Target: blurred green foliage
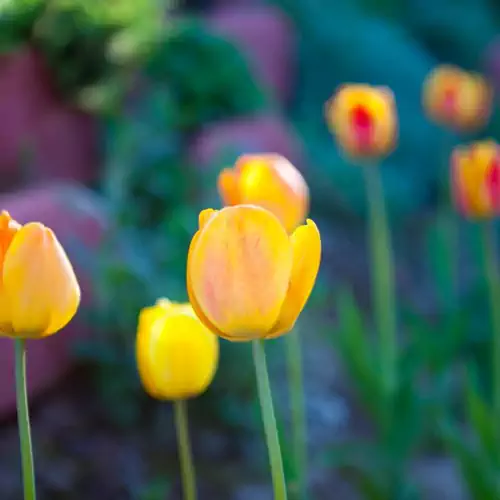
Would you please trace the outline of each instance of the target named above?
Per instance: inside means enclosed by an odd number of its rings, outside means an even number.
[[[106,169],[101,187],[108,200],[115,226],[106,243],[102,261],[95,271],[99,308],[94,314],[94,322],[97,326],[95,337],[85,346],[80,346],[80,356],[95,365],[98,384],[115,417],[125,424],[136,421],[145,398],[138,382],[133,348],[139,310],[162,296],[179,301],[186,301],[185,272],[187,252],[191,238],[197,228],[198,214],[202,208],[219,205],[215,188],[216,172],[209,169],[203,170],[191,164],[187,148],[191,134],[209,121],[258,111],[265,103],[264,95],[256,85],[243,59],[231,44],[213,35],[195,21],[176,22],[175,29],[169,30],[149,54],[141,74],[141,92],[126,103],[125,112],[109,119],[106,131]],[[200,398],[208,421],[210,414],[229,426],[246,427],[253,423],[254,379],[250,353],[245,345],[232,347],[230,356],[223,355],[227,347],[225,341],[222,345],[221,365],[215,382],[209,391],[217,392],[217,398]]]
[[[168,91],[171,96],[170,122],[178,132],[190,132],[207,123],[232,116],[251,114],[266,105],[264,94],[256,89],[256,84],[242,57],[232,44],[217,36],[211,34],[198,23],[192,22],[176,25],[157,47],[147,63],[145,73],[151,80],[158,82],[168,82]]]
[[[129,86],[130,72],[138,66],[167,27],[166,20],[168,3],[164,0],[117,0],[110,2],[99,0],[5,0],[0,7],[0,51],[10,51],[29,43],[40,51],[53,72],[60,91],[64,96],[87,110],[105,112],[115,109]]]
[[[474,383],[474,377],[468,371],[464,386],[466,407],[465,424],[460,425],[455,422],[447,420],[443,423],[442,434],[459,466],[470,496],[474,500],[493,500],[498,498],[500,494],[500,484],[498,479],[500,471],[500,444],[498,423],[490,405],[486,402],[478,385]]]
[[[470,320],[466,323],[467,339],[462,345],[462,367],[460,380],[461,398],[462,404],[459,408],[458,416],[450,413],[441,421],[441,433],[444,441],[459,467],[469,495],[473,500],[498,498],[500,494],[500,430],[493,406],[493,351],[491,335],[492,327],[492,312],[486,307],[489,297],[487,292],[485,274],[488,265],[483,261],[484,255],[480,256],[483,270],[476,286],[472,288],[462,300],[463,309]],[[480,253],[482,240],[479,235],[481,229],[477,224],[471,232],[472,245],[476,258]]]
[[[138,500],[163,500],[166,498],[168,498],[171,487],[169,481],[162,477],[148,484],[139,492],[138,496]]]
[[[411,467],[422,451],[436,451],[442,443],[436,442],[434,426],[450,404],[450,370],[453,365],[449,362],[456,354],[464,329],[455,327],[461,325],[459,317],[454,316],[441,320],[438,325],[432,326],[419,316],[410,315],[405,323],[408,336],[399,357],[398,384],[395,399],[392,425],[387,429],[383,423],[387,408],[384,406],[383,389],[380,377],[378,345],[371,337],[371,329],[362,312],[350,294],[344,291],[337,296],[338,326],[329,338],[340,355],[354,388],[359,403],[370,416],[374,426],[372,438],[367,442],[348,442],[331,450],[327,456],[327,464],[334,467],[357,487],[364,498],[376,500],[422,498],[418,485],[412,480]]]
[[[467,491],[473,500],[498,498],[500,491],[498,476],[500,468],[500,431],[491,408],[491,321],[485,280],[481,273],[476,277],[475,284],[463,294],[449,296],[456,285],[456,276],[449,272],[449,261],[455,261],[457,248],[452,241],[442,239],[442,218],[436,217],[427,228],[427,254],[428,270],[434,281],[436,312],[428,316],[403,304],[400,308],[401,322],[398,380],[393,422],[388,430],[384,425],[385,409],[380,374],[378,344],[366,315],[352,295],[344,287],[336,297],[337,322],[334,331],[327,331],[327,338],[336,350],[352,385],[357,402],[368,416],[372,427],[368,438],[346,442],[331,449],[326,456],[326,463],[354,484],[364,498],[376,500],[422,499],[427,497],[421,485],[416,482],[413,467],[428,456],[451,456],[458,465]],[[470,256],[481,270],[478,227],[469,225],[464,228],[472,251]]]

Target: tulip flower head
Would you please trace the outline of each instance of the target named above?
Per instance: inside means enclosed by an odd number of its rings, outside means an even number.
[[[244,155],[239,158],[232,169],[225,169],[220,173],[218,181],[219,192],[224,204],[230,206],[241,204],[251,204],[263,207],[276,215],[289,233],[305,221],[309,208],[309,192],[308,187],[301,173],[285,158],[276,154],[264,154],[260,155]]]
[[[482,141],[467,147],[459,147],[453,152],[451,169],[453,193],[456,207],[464,216],[471,218],[488,218],[500,215],[500,146],[493,141]]]
[[[3,211],[0,216],[0,334],[16,338],[36,338],[45,337],[55,333],[64,327],[75,315],[80,302],[80,289],[69,259],[52,230],[37,222],[32,222],[22,226],[13,220],[7,211]]]
[[[237,205],[216,211],[210,209],[200,212],[200,229],[193,237],[189,251],[187,269],[187,286],[191,304],[199,318],[213,332],[226,339],[240,341],[277,337],[291,331],[313,288],[319,268],[321,253],[321,244],[319,231],[313,221],[309,220],[289,235],[277,217],[266,209],[252,205]]]
[[[424,84],[423,97],[423,105],[429,117],[437,123],[451,127],[459,131],[470,131],[478,129],[485,125],[491,112],[493,93],[490,86],[483,77],[477,74],[467,72],[459,68],[443,64],[430,73]]]
[[[199,395],[205,391],[212,381],[217,369],[219,354],[218,338],[202,324],[189,304],[174,303],[160,298],[154,306],[144,308],[140,313],[139,318],[136,345],[136,352],[138,371],[144,388],[149,395],[157,399],[166,400],[175,400],[191,398]]]
[[[350,156],[356,158],[380,158],[390,153],[394,148],[397,136],[397,117],[393,94],[389,88],[357,84],[343,85],[327,104],[327,121],[333,134],[336,136],[338,145]]]

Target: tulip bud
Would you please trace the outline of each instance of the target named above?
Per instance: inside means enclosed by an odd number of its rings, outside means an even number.
[[[397,136],[397,118],[393,94],[388,88],[356,84],[342,86],[327,104],[327,121],[332,132],[336,137],[338,145],[350,156],[357,158],[380,158],[390,153],[394,148]]]
[[[62,329],[75,315],[80,302],[80,289],[72,267],[66,254],[52,230],[39,223],[34,222],[21,226],[11,219],[10,215],[4,211],[0,216],[0,261],[1,271],[0,294],[0,332],[5,335],[17,338],[38,338],[50,335]]]
[[[237,205],[217,211],[207,210],[200,213],[200,230],[194,235],[189,249],[187,269],[187,286],[191,304],[201,321],[213,332],[226,339],[240,341],[277,337],[290,331],[307,301],[313,288],[319,268],[321,253],[320,235],[315,223],[308,219],[306,224],[298,227],[290,237],[278,218],[266,209],[252,205]]]
[[[309,192],[308,187],[301,173],[284,157],[274,154],[264,154],[262,155],[244,155],[239,158],[233,169],[225,169],[220,173],[218,181],[219,192],[224,204],[228,206],[239,204],[250,204],[260,206],[270,211],[278,217],[289,233],[305,221],[309,207]]]
[[[165,400],[176,400],[194,397],[204,392],[212,381],[217,368],[219,353],[218,338],[203,325],[194,313],[191,305],[173,303],[161,298],[154,306],[145,308],[140,312],[136,346],[136,355],[139,374],[143,385],[147,393],[154,398]]]
[[[492,89],[483,77],[474,73],[469,73],[459,68],[443,64],[431,72],[424,83],[423,98],[423,105],[429,117],[437,123],[448,126],[462,132],[475,130],[484,127],[491,113],[492,99]]]
[[[451,169],[453,194],[454,201],[457,208],[464,216],[471,218],[491,218],[500,214],[500,146],[493,141],[481,141],[466,147],[459,147],[453,152]]]

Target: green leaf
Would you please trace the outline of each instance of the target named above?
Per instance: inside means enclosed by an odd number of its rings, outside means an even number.
[[[381,455],[381,448],[375,443],[368,443],[364,441],[350,441],[347,443],[339,443],[335,444],[334,448],[324,455],[324,460],[327,465],[335,469],[359,490],[363,494],[365,498],[372,500],[386,500],[387,498],[383,483],[389,467],[389,463],[386,456]]]
[[[333,334],[328,337],[340,351],[341,358],[359,393],[361,402],[365,403],[376,418],[381,418],[380,404],[382,391],[374,350],[369,338],[369,332],[365,324],[363,316],[352,295],[347,290],[342,290],[337,296],[338,327]]]
[[[464,440],[463,432],[455,428],[448,424],[443,427],[443,435],[449,447],[450,451],[460,467],[469,492],[473,500],[498,500],[500,491],[496,485],[495,476],[497,475],[497,471],[492,470],[490,462],[476,449]]]
[[[385,439],[384,445],[388,449],[385,451],[398,467],[403,463],[407,463],[417,449],[421,444],[424,437],[426,409],[424,400],[421,398],[415,377],[411,377],[404,380],[400,379],[397,393],[394,402],[394,411],[397,416]]]
[[[498,427],[499,423],[495,420],[493,411],[482,398],[475,382],[476,379],[469,369],[467,375],[465,388],[466,396],[466,402],[469,421],[473,428],[481,446],[481,450],[495,466],[500,468],[500,449],[498,441]]]
[[[289,438],[286,430],[286,426],[283,418],[276,412],[276,421],[283,463],[285,478],[287,485],[287,489],[293,490],[297,478],[297,474],[295,468],[293,444]]]
[[[376,474],[354,467],[346,467],[341,470],[342,475],[348,479],[352,483],[353,483],[366,500],[387,500],[387,493],[384,487],[378,484]]]
[[[407,370],[412,366],[417,366],[421,369],[426,369],[435,375],[444,373],[452,366],[463,348],[468,326],[467,311],[459,308],[431,318],[418,313],[403,309],[403,321],[407,331],[410,335],[409,343],[405,355],[407,359],[402,365],[402,369]]]

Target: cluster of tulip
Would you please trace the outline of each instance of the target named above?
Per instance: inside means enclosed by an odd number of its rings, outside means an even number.
[[[218,189],[225,207],[218,211],[209,209],[200,212],[199,229],[193,237],[189,250],[186,275],[190,304],[175,304],[161,298],[154,306],[146,308],[140,313],[136,348],[138,368],[146,391],[153,397],[174,401],[185,498],[195,498],[194,476],[187,431],[185,399],[201,394],[208,386],[216,371],[218,360],[218,337],[232,341],[252,341],[259,393],[268,444],[276,498],[286,498],[281,454],[278,441],[262,340],[279,337],[291,331],[313,288],[320,265],[321,249],[320,234],[314,222],[306,219],[309,206],[309,192],[305,180],[296,168],[282,156],[270,154],[241,156],[232,169],[225,169],[219,174]]]
[[[307,219],[309,196],[307,185],[298,170],[285,159],[277,155],[242,156],[233,169],[225,169],[219,176],[219,190],[225,206],[220,210],[206,209],[199,214],[199,230],[193,236],[189,251],[186,277],[190,303],[180,304],[164,299],[140,311],[136,344],[138,370],[146,392],[154,398],[174,401],[184,494],[188,500],[197,497],[187,424],[186,400],[199,395],[210,385],[217,368],[219,353],[218,337],[234,341],[253,341],[256,373],[276,497],[286,498],[283,468],[262,340],[281,336],[292,330],[312,291],[320,265],[321,243],[319,231],[313,221]],[[25,339],[41,338],[56,332],[65,326],[75,314],[79,304],[80,292],[74,272],[64,251],[51,230],[38,223],[31,223],[21,227],[5,211],[0,217],[0,262],[2,273],[0,284],[0,324],[4,335],[12,336],[16,341],[17,391],[25,499],[33,500],[35,496],[34,472],[26,391],[25,358]]]
[[[223,170],[219,175],[218,189],[225,208],[218,210],[206,209],[199,214],[199,229],[193,236],[189,250],[186,274],[189,303],[177,304],[163,298],[140,312],[136,344],[138,370],[145,390],[151,397],[174,402],[185,499],[192,500],[197,497],[187,424],[186,400],[202,394],[212,382],[219,360],[219,337],[232,341],[252,341],[258,389],[276,500],[287,499],[287,492],[266,364],[263,340],[275,338],[291,332],[313,289],[321,259],[320,234],[314,222],[308,219],[309,193],[305,180],[296,168],[278,154],[240,156],[233,168]],[[17,391],[25,499],[35,499],[34,476],[26,395],[25,364],[25,340],[47,336],[63,328],[76,313],[80,298],[78,283],[66,255],[51,230],[38,223],[20,226],[5,212],[0,215],[0,325],[3,333],[16,341]],[[396,145],[398,128],[395,101],[390,89],[363,85],[344,85],[327,105],[327,119],[340,148],[350,157],[362,161],[379,159],[390,153]],[[387,426],[393,417],[391,403],[397,382],[396,312],[390,239],[381,183],[376,166],[365,166],[370,221],[375,319],[381,342],[381,371],[387,406]],[[487,121],[493,97],[487,84],[479,77],[452,67],[441,67],[431,74],[424,88],[424,105],[431,119],[463,131],[477,129]],[[456,149],[452,157],[452,186],[457,210],[469,217],[491,218],[500,211],[500,148],[494,141],[487,141]],[[497,406],[500,418],[500,317],[496,319],[495,348]],[[490,267],[492,303],[500,297],[496,266]],[[495,254],[490,251],[490,264]]]
[[[226,207],[219,211],[208,209],[200,214],[199,231],[194,235],[189,252],[187,270],[187,288],[191,304],[172,304],[164,299],[141,313],[137,341],[137,359],[144,386],[153,397],[175,400],[178,429],[186,429],[183,399],[201,394],[209,384],[216,370],[218,350],[213,334],[228,340],[239,341],[274,338],[291,331],[312,290],[319,267],[321,249],[318,230],[312,220],[301,226],[307,216],[309,201],[308,188],[301,174],[285,159],[277,155],[245,155],[238,160],[234,168],[222,170],[218,180],[218,190]],[[362,160],[380,158],[390,153],[397,142],[397,115],[394,97],[389,89],[358,85],[345,85],[337,92],[327,106],[327,118],[340,147],[351,157]],[[396,316],[394,302],[392,259],[381,185],[375,167],[367,166],[367,197],[371,208],[370,227],[373,258],[375,311],[382,349],[382,373],[389,408],[396,383]],[[488,87],[481,78],[450,67],[442,67],[432,74],[425,86],[424,101],[430,116],[437,121],[464,129],[478,126],[486,120],[491,98]],[[266,369],[260,345],[255,342],[254,354],[276,498],[286,498],[279,446],[277,440]],[[461,152],[456,152],[453,165],[460,170],[452,177],[460,192],[460,206],[472,207],[480,203],[478,189],[463,163],[468,161]],[[184,474],[185,498],[193,498],[192,464]],[[190,463],[189,446],[178,432],[182,463]],[[493,187],[495,176],[490,174],[487,183]],[[486,158],[481,145],[479,153],[483,162]]]
[[[490,223],[500,214],[500,146],[494,140],[484,140],[454,148],[448,158],[449,166],[448,175],[452,205],[455,211],[468,219],[482,222],[485,275],[489,289],[492,331],[493,413],[500,420],[500,313],[498,307],[500,299],[500,286],[494,228]],[[397,141],[397,116],[394,96],[389,88],[364,85],[344,85],[326,106],[327,120],[340,148],[346,155],[360,163],[373,162],[391,153]],[[393,402],[394,392],[397,385],[397,325],[394,286],[393,262],[382,187],[376,167],[368,164],[365,168],[370,228],[370,240],[372,248],[373,298],[375,321],[380,338],[381,374],[386,400],[380,403],[387,409],[385,425],[390,426],[394,417]],[[438,124],[448,127],[462,135],[478,131],[486,125],[491,113],[493,94],[490,86],[483,77],[446,64],[435,69],[424,83],[422,102],[428,117]],[[449,241],[449,262],[455,262],[453,242]],[[447,223],[453,225],[452,213]]]

